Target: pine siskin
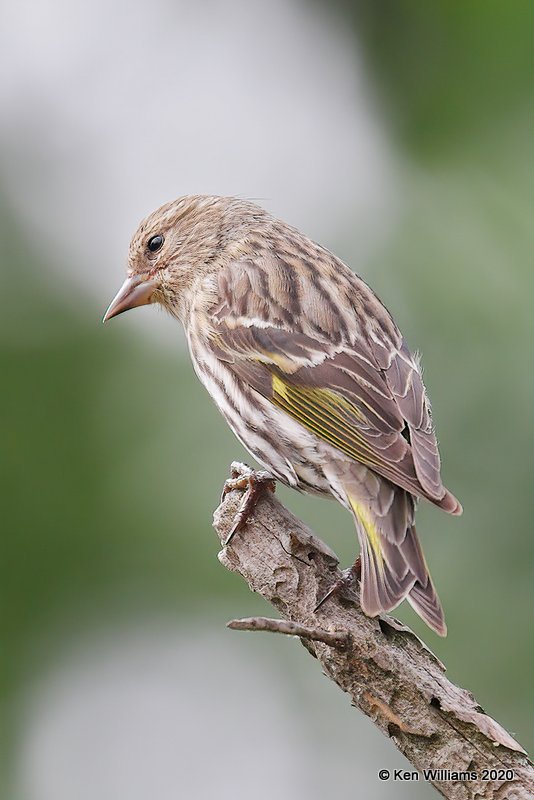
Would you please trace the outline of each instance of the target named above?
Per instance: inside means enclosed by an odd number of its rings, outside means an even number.
[[[163,206],[142,221],[130,244],[127,279],[109,307],[104,320],[137,306],[157,302],[183,323],[195,371],[241,443],[276,479],[298,490],[333,497],[352,513],[361,544],[361,608],[370,616],[391,610],[406,597],[423,620],[440,635],[446,635],[444,616],[415,531],[414,515],[417,498],[424,497],[450,514],[461,514],[461,505],[441,483],[439,455],[430,410],[418,362],[409,351],[389,313],[368,286],[333,254],[254,204],[234,198],[189,195]]]

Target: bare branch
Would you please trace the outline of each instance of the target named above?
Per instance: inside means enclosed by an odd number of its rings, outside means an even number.
[[[237,620],[233,620],[227,623],[227,627],[235,630],[258,631],[266,631],[293,636],[297,636],[304,639],[320,641],[335,647],[347,646],[349,638],[349,633],[332,633],[319,628],[310,628],[290,621],[261,617],[252,617]]]
[[[338,560],[334,553],[278,501],[272,492],[266,491],[244,529],[238,529],[231,541],[219,554],[220,563],[242,576],[251,589],[270,602],[287,622],[260,618],[232,622],[229,626],[252,630],[269,630],[298,636],[311,654],[317,658],[323,670],[352,699],[352,704],[369,717],[394,743],[419,772],[436,770],[430,781],[449,800],[530,800],[534,795],[534,769],[524,750],[502,726],[484,712],[469,692],[451,683],[445,676],[445,667],[410,629],[388,616],[372,619],[365,616],[356,602],[335,596],[314,613],[318,601],[339,577]],[[226,539],[242,502],[245,480],[239,487],[228,491],[214,516],[214,525],[222,544]],[[248,474],[245,468],[232,464],[232,479]]]

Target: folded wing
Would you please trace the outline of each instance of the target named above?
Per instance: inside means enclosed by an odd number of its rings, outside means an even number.
[[[219,276],[218,297],[209,311],[213,329],[210,345],[217,357],[226,362],[237,376],[305,427],[349,457],[417,496],[424,496],[450,513],[461,513],[459,502],[443,487],[440,476],[440,460],[428,401],[417,361],[409,352],[389,314],[366,285],[344,267],[340,270],[338,291],[318,296],[320,288],[312,282],[310,270],[293,270],[273,257],[269,260],[245,261],[231,264]]]

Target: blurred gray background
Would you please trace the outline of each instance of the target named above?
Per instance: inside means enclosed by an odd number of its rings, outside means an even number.
[[[2,59],[0,138],[2,256],[2,363],[5,434],[0,572],[1,796],[13,800],[165,800],[172,798],[321,797],[424,798],[436,794],[430,786],[379,783],[377,771],[408,765],[326,678],[296,641],[230,632],[223,627],[229,618],[270,611],[243,583],[220,566],[210,519],[231,459],[247,458],[193,374],[179,326],[150,307],[102,327],[100,317],[123,278],[128,242],[140,218],[168,199],[192,192],[235,194],[254,199],[339,254],[368,281],[392,311],[412,348],[421,350],[441,446],[445,480],[465,505],[459,521],[421,505],[418,527],[446,612],[450,636],[441,642],[404,606],[398,612],[448,665],[450,678],[473,691],[479,702],[528,748],[534,748],[532,693],[534,543],[531,506],[534,459],[532,346],[534,122],[534,4],[475,0],[471,3],[272,0],[269,4],[242,0],[45,2],[4,0],[0,44]],[[350,518],[338,506],[281,490],[279,496],[349,563],[357,546]]]

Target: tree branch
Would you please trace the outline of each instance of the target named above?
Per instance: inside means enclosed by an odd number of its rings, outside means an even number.
[[[397,747],[421,774],[426,770],[443,770],[431,776],[430,781],[444,797],[455,800],[530,800],[534,795],[534,769],[524,750],[499,724],[485,713],[469,692],[451,683],[445,676],[445,667],[410,629],[388,616],[372,619],[365,616],[357,603],[335,596],[314,613],[316,604],[340,575],[336,555],[269,492],[264,492],[244,530],[237,532],[219,554],[220,563],[242,576],[251,589],[269,601],[287,621],[259,618],[231,622],[230,627],[249,630],[267,630],[299,636],[306,649],[318,659],[324,672],[351,697],[352,704],[366,714]],[[244,481],[241,488],[228,491],[214,515],[214,525],[221,542],[225,541],[243,501]],[[249,474],[244,465],[232,464],[233,478]],[[460,772],[474,773],[468,776],[453,775]]]
[[[236,630],[259,631],[268,631],[316,641],[320,641],[338,648],[348,644],[351,636],[347,633],[337,632],[331,632],[318,628],[309,628],[294,622],[263,617],[253,617],[236,620],[233,620],[226,624],[228,628]]]

